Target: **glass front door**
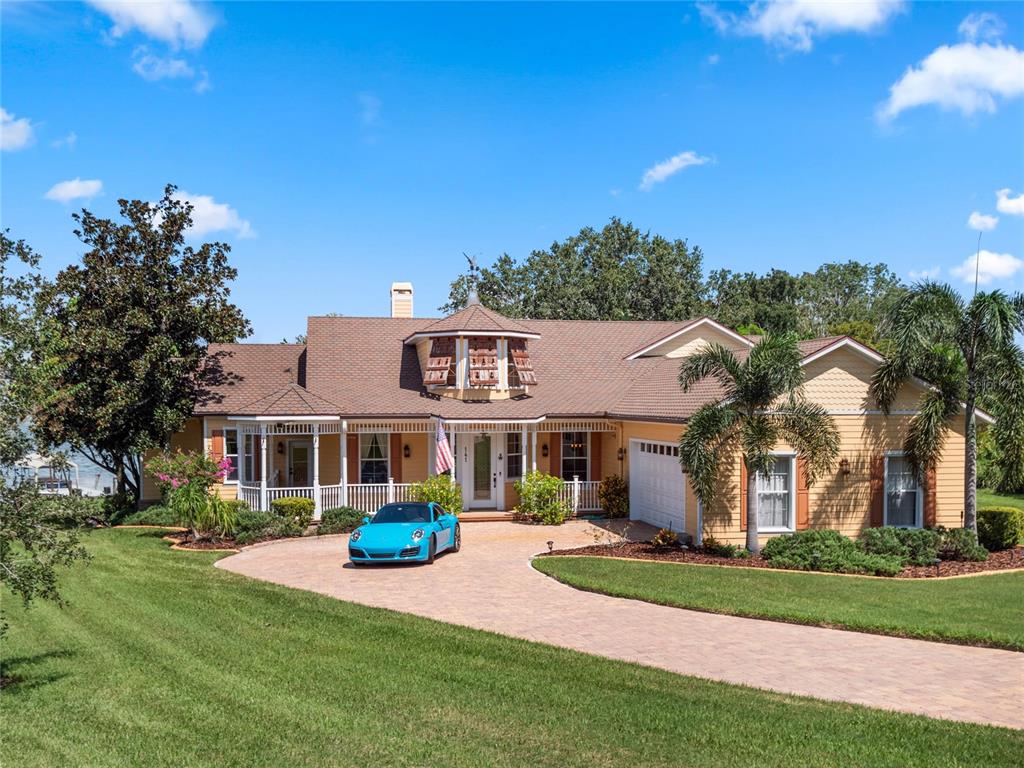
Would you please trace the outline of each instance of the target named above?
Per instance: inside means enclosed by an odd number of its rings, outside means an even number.
[[[473,456],[473,470],[472,474],[473,490],[473,502],[475,506],[485,506],[494,503],[494,483],[492,461],[492,437],[488,434],[474,435],[472,448]]]

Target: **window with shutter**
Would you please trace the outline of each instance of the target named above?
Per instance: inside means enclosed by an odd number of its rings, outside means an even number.
[[[490,337],[470,337],[469,342],[469,383],[471,387],[488,387],[497,386],[499,382],[497,339]]]
[[[525,339],[509,339],[509,349],[512,365],[510,371],[510,385],[514,387],[519,386],[530,386],[538,384],[530,357],[527,350]]]
[[[432,339],[427,369],[423,380],[424,386],[455,386],[455,340],[451,336]]]

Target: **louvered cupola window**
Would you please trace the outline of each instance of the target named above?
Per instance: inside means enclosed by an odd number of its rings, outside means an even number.
[[[455,339],[451,337],[440,337],[432,340],[427,369],[423,382],[425,386],[454,386],[456,374],[455,355]]]
[[[509,340],[510,365],[509,370],[511,387],[536,385],[537,381],[532,362],[528,353],[525,339],[514,338]]]
[[[497,339],[492,337],[469,337],[469,383],[471,387],[493,387],[499,385],[499,377]]]

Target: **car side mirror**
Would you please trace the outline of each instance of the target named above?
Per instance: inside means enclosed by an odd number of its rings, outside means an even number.
[[[370,522],[370,518],[366,516],[365,515],[362,519],[362,524],[369,524]]]

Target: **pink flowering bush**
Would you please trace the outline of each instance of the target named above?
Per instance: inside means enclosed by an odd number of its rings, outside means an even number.
[[[164,453],[151,459],[146,467],[157,481],[167,504],[191,530],[195,539],[207,538],[214,534],[229,535],[234,527],[235,507],[225,503],[211,493],[212,486],[223,481],[233,468],[230,459],[224,458],[219,463],[197,452]]]

